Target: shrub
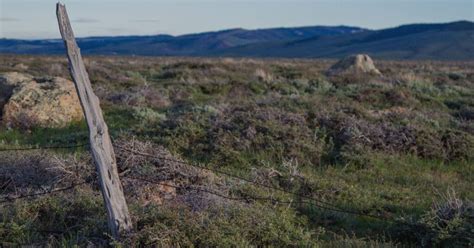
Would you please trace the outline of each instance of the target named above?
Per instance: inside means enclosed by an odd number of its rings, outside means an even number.
[[[136,107],[133,115],[135,119],[139,120],[142,125],[144,126],[155,125],[167,119],[166,115],[158,112],[152,109],[146,107],[144,108]]]
[[[316,93],[321,94],[323,95],[328,93],[332,90],[334,89],[334,85],[331,83],[323,79],[319,79],[315,80],[311,80],[309,81],[309,85],[306,89],[306,92],[311,93]]]
[[[419,223],[424,229],[424,235],[420,237],[420,243],[424,246],[457,247],[469,247],[474,245],[474,203],[473,201],[459,199],[454,190],[448,190],[447,194],[442,195],[441,201],[433,204],[432,208],[426,213],[423,216]]]
[[[449,79],[456,81],[460,80],[461,79],[465,78],[465,75],[464,75],[460,73],[454,72],[452,72],[448,74]]]
[[[414,145],[415,154],[419,156],[424,158],[435,159],[445,159],[446,156],[440,134],[432,130],[428,129],[421,129],[416,131],[415,146]]]
[[[407,124],[397,125],[384,120],[376,122],[371,122],[364,119],[340,114],[341,115],[330,117],[327,116],[317,117],[316,123],[326,129],[334,144],[333,150],[328,152],[331,157],[329,161],[346,163],[350,162],[361,165],[365,162],[362,154],[366,153],[370,154],[370,150],[388,153],[412,153],[423,158],[445,160],[443,161],[466,160],[471,159],[474,147],[473,141],[470,135],[461,131],[445,130],[437,130],[432,128],[415,126]]]
[[[442,135],[441,139],[445,153],[445,159],[449,161],[462,159],[469,160],[474,157],[474,140],[466,133],[459,131],[448,130]]]
[[[470,121],[474,120],[474,107],[468,106],[462,106],[458,112],[457,111],[457,116],[459,116],[459,118]]]

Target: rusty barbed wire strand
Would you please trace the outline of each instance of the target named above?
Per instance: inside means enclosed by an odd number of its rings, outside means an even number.
[[[25,147],[9,148],[0,148],[0,152],[22,151],[39,150],[51,150],[64,149],[68,149],[84,147],[89,146],[89,143],[80,143],[82,144],[72,145],[68,145],[48,146],[40,146],[32,147],[34,146],[29,147]]]

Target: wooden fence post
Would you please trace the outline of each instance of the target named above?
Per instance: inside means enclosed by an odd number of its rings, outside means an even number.
[[[74,82],[86,119],[90,134],[90,144],[93,157],[99,176],[101,189],[108,215],[108,223],[111,233],[114,238],[119,239],[121,235],[131,230],[132,226],[128,209],[123,192],[121,183],[117,172],[116,159],[106,123],[105,123],[98,98],[94,93],[78,47],[73,32],[64,3],[57,3],[57,15],[60,31],[66,47],[70,72]]]

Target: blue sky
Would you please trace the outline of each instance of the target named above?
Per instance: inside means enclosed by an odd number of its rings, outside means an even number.
[[[474,20],[474,0],[326,0],[216,0],[212,1],[192,0],[62,0],[66,4],[77,37],[104,35],[140,35],[165,33],[175,35],[240,27],[251,29],[259,28],[319,25],[350,25],[376,29],[396,26],[409,23],[447,22],[458,20]],[[22,38],[26,39],[45,38],[58,38],[59,34],[55,17],[55,4],[58,0],[0,0],[0,38]]]

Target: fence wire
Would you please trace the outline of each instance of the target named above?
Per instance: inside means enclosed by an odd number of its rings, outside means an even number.
[[[0,148],[0,152],[4,152],[23,151],[42,150],[52,150],[69,149],[85,147],[89,146],[89,143],[80,143],[82,144],[72,145],[67,145],[47,146],[35,146],[25,147],[5,148]]]
[[[258,187],[263,187],[272,190],[278,191],[295,196],[306,199],[307,200],[291,201],[280,201],[274,198],[268,197],[251,197],[251,196],[240,198],[236,198],[233,200],[245,200],[266,201],[278,203],[291,203],[310,204],[318,208],[330,211],[371,218],[389,222],[400,223],[400,221],[392,219],[387,218],[383,216],[368,214],[361,212],[344,209],[334,204],[315,198],[314,197],[293,192],[287,190],[251,180],[247,178],[233,174],[217,169],[205,167],[201,165],[188,163],[178,160],[167,158],[162,156],[158,156],[146,153],[140,152],[125,148],[120,146],[114,145],[118,149],[129,152],[133,154],[165,161],[177,163],[187,166],[209,171],[229,177],[235,179],[244,181]],[[223,196],[214,194],[228,199],[233,197]],[[209,193],[213,192],[206,192]]]
[[[277,191],[304,199],[295,201],[284,201],[276,199],[273,197],[257,197],[253,196],[237,197],[222,194],[208,189],[193,187],[185,187],[172,185],[146,178],[138,177],[124,176],[133,180],[138,180],[158,185],[166,186],[178,189],[183,189],[201,192],[217,196],[229,200],[250,202],[251,201],[258,201],[285,204],[309,204],[320,209],[352,215],[377,219],[382,221],[412,225],[411,223],[406,222],[377,215],[367,214],[362,212],[344,209],[334,204],[318,199],[314,197],[290,191],[259,182],[215,168],[210,168],[204,165],[189,163],[174,159],[133,150],[114,144],[114,147],[122,151],[145,157],[176,163],[186,166],[213,172],[229,178],[246,182],[255,186]],[[77,184],[73,184],[64,188],[60,188],[16,196],[6,196],[0,199],[0,204],[10,202],[21,199],[37,197],[71,190],[77,187],[89,183],[87,182],[82,182]],[[36,150],[47,150],[68,149],[86,147],[90,145],[89,143],[81,143],[83,144],[71,145],[39,146],[29,147],[6,148],[0,149],[0,152],[25,151]]]
[[[41,190],[43,191],[27,194],[22,194],[15,196],[4,196],[0,198],[0,204],[11,202],[21,199],[30,198],[36,198],[40,196],[53,194],[67,191],[72,190],[79,186],[87,184],[89,182],[83,181],[85,182],[71,184],[70,186],[58,188],[47,190]]]

